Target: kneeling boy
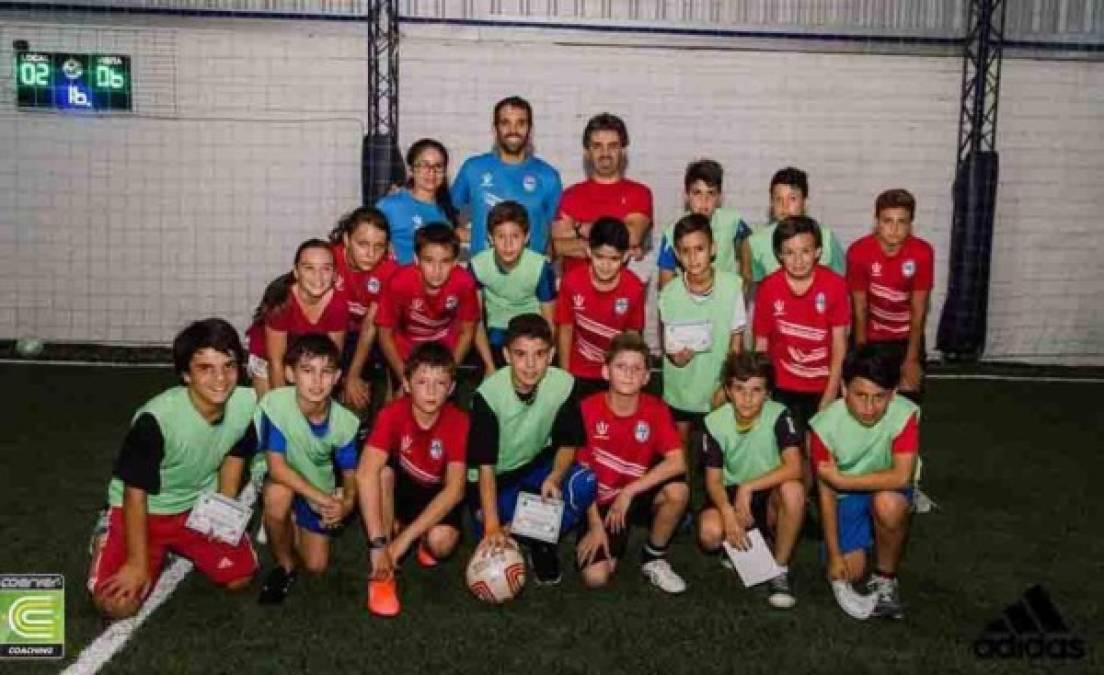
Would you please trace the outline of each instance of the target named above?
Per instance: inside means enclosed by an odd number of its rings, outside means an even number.
[[[468,425],[468,415],[447,400],[454,389],[456,365],[448,349],[438,342],[417,345],[405,365],[403,384],[405,395],[388,404],[379,414],[357,470],[361,512],[369,535],[371,566],[367,606],[372,613],[382,616],[395,616],[400,610],[394,571],[401,558],[416,544],[418,564],[430,568],[453,551],[460,540],[462,519],[460,503],[464,495]]]
[[[688,504],[690,490],[685,480],[686,466],[681,442],[668,406],[658,398],[642,392],[650,377],[648,347],[639,333],[628,331],[614,337],[602,373],[609,384],[609,390],[591,395],[582,402],[581,409],[587,440],[579,455],[579,462],[594,471],[597,481],[597,498],[588,510],[585,531],[581,526],[577,549],[577,558],[585,584],[592,588],[604,586],[625,554],[631,525],[636,524],[649,528],[649,538],[642,551],[642,572],[651,584],[668,593],[678,594],[686,590],[686,584],[666,560],[667,547]]]

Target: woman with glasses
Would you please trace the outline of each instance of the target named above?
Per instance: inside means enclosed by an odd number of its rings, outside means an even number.
[[[447,175],[448,165],[448,154],[446,148],[434,139],[424,138],[414,143],[407,152],[406,159],[408,177],[404,187],[378,201],[375,206],[386,215],[391,231],[391,240],[395,257],[400,264],[411,264],[414,260],[413,240],[415,231],[425,225],[435,222],[445,222],[456,226],[456,211],[450,199]]]

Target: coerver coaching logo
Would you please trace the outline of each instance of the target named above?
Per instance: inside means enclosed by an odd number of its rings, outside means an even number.
[[[990,622],[972,646],[975,655],[980,659],[1019,660],[1080,660],[1086,656],[1086,645],[1082,638],[1073,634],[1053,603],[1048,593],[1038,584],[1027,590],[1021,599],[1005,608],[1002,614]]]
[[[0,574],[0,659],[54,659],[63,657],[65,640],[64,577],[59,574]]]

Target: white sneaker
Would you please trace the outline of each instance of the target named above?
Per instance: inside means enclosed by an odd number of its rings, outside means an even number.
[[[659,558],[642,565],[641,570],[645,578],[654,586],[667,593],[674,594],[679,594],[685,591],[687,587],[685,582],[672,568],[666,559]]]

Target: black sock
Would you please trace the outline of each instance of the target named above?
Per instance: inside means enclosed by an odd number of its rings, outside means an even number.
[[[665,558],[667,551],[667,546],[660,546],[652,543],[650,539],[649,539],[642,549],[642,564],[646,564],[654,560]]]

